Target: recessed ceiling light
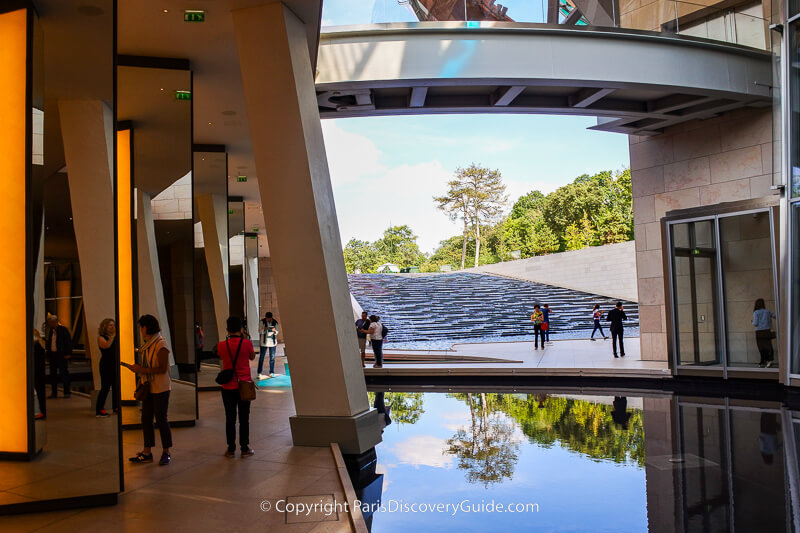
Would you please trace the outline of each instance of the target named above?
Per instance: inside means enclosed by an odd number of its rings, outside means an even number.
[[[160,91],[164,91],[164,90],[163,86],[161,89],[160,87]]]
[[[212,125],[212,122],[208,122],[208,125]]]
[[[167,9],[163,9],[163,13],[167,13],[170,11]]]

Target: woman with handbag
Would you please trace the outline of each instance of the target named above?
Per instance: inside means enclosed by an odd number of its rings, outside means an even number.
[[[153,463],[152,449],[155,444],[154,417],[159,430],[163,450],[159,463],[162,467],[171,463],[172,434],[167,417],[171,384],[169,372],[169,350],[166,342],[160,333],[159,321],[153,315],[142,315],[138,321],[141,336],[144,342],[140,350],[142,364],[130,364],[123,362],[119,363],[140,376],[141,381],[135,392],[135,398],[141,402],[141,419],[144,441],[144,449],[128,460],[134,463]]]
[[[755,302],[754,307],[752,323],[755,329],[757,347],[760,354],[760,360],[759,367],[765,367],[769,368],[773,366],[773,361],[774,353],[772,343],[772,339],[776,336],[771,330],[771,321],[775,318],[775,314],[766,308],[764,298],[758,298]]]
[[[218,344],[217,351],[222,360],[223,369],[217,377],[217,381],[222,387],[221,393],[226,417],[226,429],[227,449],[224,457],[234,457],[236,446],[236,423],[238,410],[239,428],[239,442],[242,457],[252,456],[255,452],[249,446],[249,425],[250,403],[254,399],[255,387],[251,376],[250,361],[255,359],[255,352],[251,341],[242,336],[242,321],[237,317],[228,317],[227,324],[228,338]]]

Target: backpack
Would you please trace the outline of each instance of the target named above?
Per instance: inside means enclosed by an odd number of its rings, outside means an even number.
[[[382,325],[382,329],[381,336],[382,338],[386,338],[389,332],[389,328],[388,328],[384,325]]]

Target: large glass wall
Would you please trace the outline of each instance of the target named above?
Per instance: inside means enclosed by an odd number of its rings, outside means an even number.
[[[776,274],[772,214],[769,208],[669,223],[672,298],[673,348],[678,366],[755,369],[775,369],[778,365],[776,337],[777,319]]]

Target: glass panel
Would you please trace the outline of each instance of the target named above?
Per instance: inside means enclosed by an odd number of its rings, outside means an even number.
[[[735,366],[755,366],[773,360],[774,343],[766,334],[754,332],[754,320],[758,317],[766,321],[762,326],[774,332],[775,321],[767,319],[776,311],[774,283],[774,270],[769,211],[719,218],[725,305],[728,364]],[[761,307],[765,310],[755,311],[755,307]]]
[[[795,22],[790,25],[789,32],[789,57],[791,62],[790,69],[790,106],[791,112],[790,117],[791,139],[791,174],[790,193],[792,197],[800,197],[800,63],[798,59],[800,55],[800,22]]]
[[[683,365],[715,365],[721,362],[718,344],[716,320],[717,305],[716,298],[717,285],[716,264],[716,256],[713,220],[673,225],[673,258],[674,322],[677,326],[677,348],[679,356],[679,363]]]
[[[683,481],[683,514],[685,531],[729,531],[730,501],[728,485],[727,461],[728,463],[725,429],[725,410],[708,407],[681,406],[680,411],[682,436],[681,449],[684,467],[681,469]]]
[[[792,296],[791,309],[792,318],[791,323],[796,324],[800,323],[800,245],[797,244],[800,239],[800,204],[796,203],[791,205],[792,241],[792,269],[791,292]],[[796,374],[800,373],[800,327],[793,327],[791,330],[791,355],[792,373]]]

